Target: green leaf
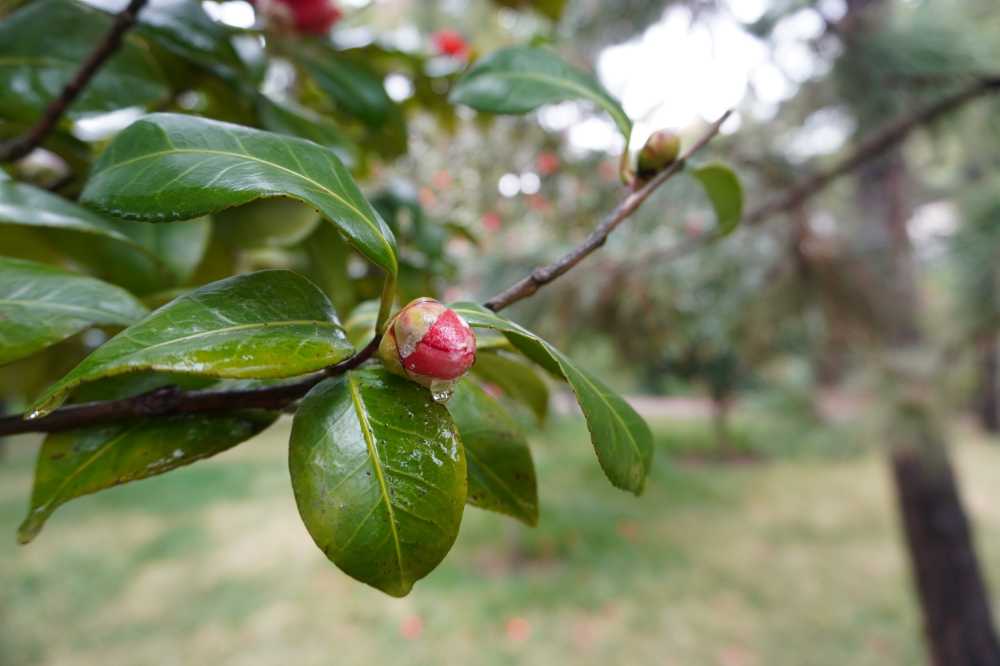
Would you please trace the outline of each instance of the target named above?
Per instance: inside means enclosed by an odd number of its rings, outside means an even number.
[[[147,312],[143,305],[121,288],[93,279],[34,262],[0,257],[0,365],[28,356],[93,325],[127,326],[142,318]]]
[[[239,67],[239,58],[230,41],[233,30],[213,20],[204,10],[201,3],[188,0],[149,0],[138,14],[138,31],[166,49],[185,59],[214,71],[229,73]],[[117,14],[126,7],[128,0],[84,0],[89,4],[112,14]]]
[[[362,121],[366,125],[377,127],[387,122],[393,115],[396,105],[388,95],[380,78],[368,69],[338,56],[335,51],[324,49],[320,55],[311,49],[295,48],[295,56],[315,82],[319,88],[338,108]]]
[[[334,123],[306,108],[287,101],[280,102],[260,94],[257,99],[257,113],[261,126],[266,130],[311,141],[334,151],[342,162],[349,168],[354,166],[357,161],[354,149],[350,142]]]
[[[280,197],[254,201],[244,205],[228,209],[215,214],[215,230],[219,237],[231,246],[243,248],[285,247],[297,244],[310,235],[320,222],[320,217],[313,208],[298,201]],[[331,226],[330,233],[336,235]]]
[[[645,422],[626,401],[612,391],[598,379],[580,369],[566,356],[550,344],[524,328],[503,318],[475,303],[459,303],[452,306],[471,326],[501,331],[516,349],[557,377],[565,379],[573,390],[586,420],[599,462],[612,485],[640,495],[651,464],[653,449],[651,431]]]
[[[494,0],[495,4],[520,10],[527,9],[533,9],[544,16],[554,21],[558,21],[562,15],[566,4],[566,0]]]
[[[19,120],[34,121],[75,75],[96,45],[103,40],[112,22],[111,18],[100,11],[66,0],[41,0],[27,5],[0,22],[0,115]],[[111,111],[131,106],[143,106],[165,98],[169,92],[160,69],[145,45],[133,35],[127,35],[120,49],[101,68],[70,107],[68,113],[70,117]]]
[[[108,219],[49,192],[24,183],[9,180],[0,182],[0,234],[5,224],[37,229],[49,245],[86,268],[102,279],[121,285],[138,294],[144,294],[183,282],[200,259],[208,239],[210,229],[207,221],[193,221],[170,225],[144,225]]]
[[[57,407],[79,385],[115,375],[151,370],[227,378],[281,378],[309,373],[347,358],[353,351],[329,301],[312,283],[299,275],[285,270],[266,270],[230,278],[204,286],[181,296],[106,342],[42,395],[33,407],[34,416],[42,415]]]
[[[570,65],[549,49],[530,47],[512,47],[499,50],[476,62],[454,88],[450,98],[453,103],[466,105],[480,111],[502,114],[524,114],[546,104],[570,100],[584,99],[595,103],[609,113],[627,141],[631,133],[632,124],[619,103],[600,84],[594,77]]]
[[[18,541],[23,544],[34,539],[55,509],[69,500],[122,484],[161,474],[222,452],[256,435],[276,420],[277,413],[244,410],[220,415],[181,415],[88,427],[47,436],[38,454],[30,508],[18,531]],[[174,378],[147,375],[112,379],[99,394],[91,394],[90,399],[110,400],[128,397],[179,381]],[[215,382],[212,389],[224,387],[226,382]]]
[[[290,443],[289,462],[292,484],[300,515],[310,535],[326,556],[348,575],[394,596],[403,596],[442,561],[457,537],[466,498],[466,463],[462,445],[447,409],[431,400],[429,392],[415,384],[377,368],[354,371],[319,384],[304,399],[294,419]]]
[[[299,43],[285,43],[287,47],[319,89],[332,103],[336,109],[359,121],[370,130],[365,145],[389,156],[397,156],[406,152],[407,144],[406,120],[401,108],[388,96],[380,76],[361,61],[346,58],[343,53],[318,43],[313,43],[306,47]]]
[[[466,379],[458,384],[447,406],[458,429],[465,451],[468,474],[468,504],[512,516],[531,526],[537,525],[538,513],[537,485],[534,467],[527,441],[509,412],[474,382]]]
[[[397,273],[396,243],[392,233],[365,198],[333,151],[307,141],[197,117],[172,114],[152,114],[136,122],[117,135],[96,165],[82,196],[83,202],[119,217],[161,222],[196,217],[259,199],[280,196],[300,200],[318,209],[323,216],[335,224],[359,252],[393,276]]]
[[[700,183],[711,203],[716,215],[718,232],[720,236],[729,235],[738,225],[743,211],[743,193],[741,184],[735,173],[728,167],[722,164],[711,164],[695,168],[691,172],[694,178]]]
[[[497,386],[506,396],[527,406],[533,413],[539,422],[544,422],[547,416],[549,403],[549,390],[546,384],[532,367],[510,354],[485,352],[478,354],[472,371],[482,379]],[[481,350],[477,343],[477,352]]]

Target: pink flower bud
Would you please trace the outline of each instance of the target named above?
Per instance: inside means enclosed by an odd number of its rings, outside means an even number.
[[[388,369],[437,392],[446,393],[451,384],[467,372],[475,361],[476,339],[469,325],[455,312],[432,298],[418,298],[404,307],[390,323],[380,345],[378,354]]]

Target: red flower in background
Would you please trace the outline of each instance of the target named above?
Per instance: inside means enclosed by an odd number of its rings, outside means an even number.
[[[540,173],[545,176],[554,174],[560,167],[560,160],[558,155],[549,151],[545,151],[538,154],[536,160],[536,165],[539,172]]]
[[[263,14],[271,20],[286,24],[293,28],[299,33],[322,35],[327,33],[330,29],[342,16],[342,12],[332,0],[259,0],[255,3],[259,6]]]
[[[468,55],[470,48],[468,44],[461,34],[454,30],[447,29],[437,31],[430,36],[435,49],[438,54],[459,58],[463,58]]]

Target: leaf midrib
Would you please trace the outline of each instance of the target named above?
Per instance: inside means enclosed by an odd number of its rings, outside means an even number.
[[[116,359],[126,359],[141,353],[194,339],[224,334],[236,331],[253,329],[257,328],[264,329],[282,326],[313,325],[327,327],[337,330],[341,330],[339,326],[331,322],[326,322],[319,320],[281,320],[283,321],[263,322],[231,326],[205,331],[163,341],[125,354]]]
[[[381,493],[387,509],[391,534],[396,552],[401,589],[405,589],[406,585],[401,545],[396,523],[394,508],[390,499],[387,485],[378,451],[375,445],[374,434],[368,419],[367,412],[362,402],[356,379],[353,374],[349,373],[346,378],[354,408],[357,414],[359,423],[380,488]]]
[[[373,219],[367,216],[352,203],[323,184],[304,174],[300,173],[274,162],[257,157],[248,153],[242,153],[210,149],[170,148],[172,149],[153,152],[113,164],[107,168],[106,172],[111,171],[130,164],[170,154],[183,153],[214,155],[218,155],[253,161],[285,172],[304,181],[313,185],[352,211],[369,226],[374,234],[384,245],[389,257],[395,262],[395,254],[392,248]]]

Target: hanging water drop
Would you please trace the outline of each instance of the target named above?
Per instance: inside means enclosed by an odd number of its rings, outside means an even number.
[[[436,403],[443,403],[448,401],[454,393],[454,381],[432,381],[430,387],[432,398]]]

